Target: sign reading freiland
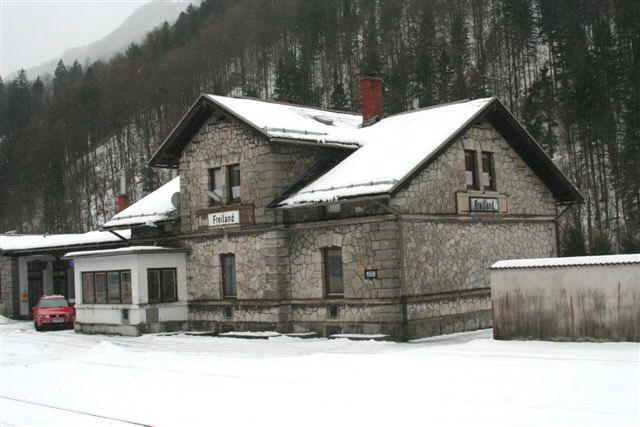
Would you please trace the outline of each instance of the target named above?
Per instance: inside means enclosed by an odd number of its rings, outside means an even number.
[[[234,210],[232,211],[220,212],[208,214],[208,226],[220,226],[234,224],[239,224],[240,218],[239,210]]]
[[[499,212],[499,205],[498,198],[469,197],[469,211],[474,212]]]

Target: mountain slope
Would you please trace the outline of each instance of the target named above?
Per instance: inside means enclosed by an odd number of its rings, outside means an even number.
[[[199,0],[175,0],[171,1],[161,0],[155,0],[140,7],[131,15],[115,30],[103,38],[84,46],[71,48],[66,51],[59,57],[27,70],[28,79],[33,79],[38,75],[42,75],[53,72],[59,60],[62,59],[65,64],[69,64],[76,60],[82,64],[99,60],[105,60],[125,49],[132,43],[141,41],[147,32],[165,21],[172,23],[178,18],[179,14],[187,8],[190,3],[199,3]],[[12,79],[16,72],[10,74],[7,78]]]

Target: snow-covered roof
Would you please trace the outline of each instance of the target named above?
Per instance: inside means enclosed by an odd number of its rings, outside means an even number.
[[[623,255],[587,256],[577,257],[542,258],[534,259],[523,259],[505,260],[499,261],[493,264],[489,269],[505,269],[528,268],[541,268],[556,267],[579,266],[607,265],[620,264],[640,264],[640,254],[625,254]]]
[[[125,227],[136,225],[150,224],[170,220],[176,217],[178,210],[172,203],[171,199],[173,194],[180,191],[180,178],[178,176],[132,205],[126,209],[117,214],[102,226],[103,229]]]
[[[0,234],[0,252],[25,251],[32,250],[86,245],[106,243],[113,243],[122,241],[118,236],[106,231],[92,231],[87,233],[77,234],[67,234],[37,235],[31,234],[27,235],[15,234]],[[130,230],[122,230],[117,233],[128,240],[131,235]]]
[[[364,128],[361,115],[255,99],[226,97],[202,94],[166,139],[149,162],[153,166],[178,168],[180,155],[192,138],[214,113],[233,116],[272,142],[308,143],[354,150],[346,159],[319,177],[307,176],[272,202],[269,207],[290,207],[316,203],[329,203],[339,199],[375,195],[393,194],[412,178],[413,174],[434,158],[452,141],[477,120],[485,116],[495,125],[499,132],[507,134],[510,143],[547,185],[559,201],[567,203],[580,202],[583,198],[579,191],[557,167],[511,113],[495,97],[450,103],[387,117]]]
[[[361,145],[357,130],[362,126],[362,116],[354,113],[340,112],[284,103],[244,98],[236,98],[212,95],[204,95],[216,104],[273,138],[281,138],[298,139],[308,141],[324,142],[352,145]]]
[[[495,98],[485,98],[466,102],[455,103],[401,114],[386,118],[373,125],[358,129],[356,139],[363,146],[322,176],[277,204],[279,206],[286,206],[324,202],[350,197],[388,192],[398,182],[445,143],[491,102]]]
[[[126,247],[112,249],[85,251],[78,251],[66,253],[63,258],[67,259],[70,258],[91,257],[115,255],[119,255],[139,253],[148,253],[171,252],[186,252],[186,249],[154,246],[132,246]]]

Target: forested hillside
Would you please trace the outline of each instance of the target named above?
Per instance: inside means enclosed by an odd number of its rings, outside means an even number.
[[[584,194],[586,202],[563,215],[562,238],[564,254],[625,252],[640,251],[640,8],[635,0],[237,0],[205,0],[199,8],[190,7],[173,26],[166,24],[148,34],[143,44],[134,45],[107,62],[97,62],[84,69],[78,64],[59,64],[52,79],[28,81],[23,73],[0,87],[0,232],[15,229],[22,232],[75,232],[97,227],[114,213],[119,169],[126,168],[130,193],[136,200],[168,178],[167,172],[148,169],[147,159],[201,92],[283,99],[304,104],[351,110],[359,109],[358,81],[361,75],[374,74],[384,77],[386,114],[466,98],[495,95],[520,119]]]

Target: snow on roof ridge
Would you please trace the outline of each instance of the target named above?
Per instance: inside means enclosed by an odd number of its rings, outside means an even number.
[[[617,254],[615,255],[581,256],[577,257],[540,258],[526,259],[522,259],[502,260],[497,262],[490,266],[490,269],[504,269],[558,267],[571,266],[605,265],[612,264],[640,264],[640,254]]]
[[[262,133],[268,138],[285,138],[311,140],[317,142],[331,141],[335,143],[350,143],[360,145],[355,133],[360,127],[362,123],[362,116],[356,113],[329,110],[318,107],[307,106],[243,97],[228,97],[217,95],[203,94],[204,98],[208,100],[222,110],[226,111]],[[303,138],[297,136],[305,134],[309,137]],[[321,116],[327,120],[318,120],[318,116]]]
[[[471,99],[467,98],[455,101],[452,101],[440,104],[437,104],[420,108],[404,111],[397,113],[389,115],[384,115],[382,119],[379,121],[370,125],[372,127],[379,123],[383,120],[388,118],[392,118],[404,115],[425,111],[453,105],[458,104],[471,103],[471,102],[491,100],[495,99],[497,97],[487,97],[483,98],[479,98]]]
[[[205,95],[210,96],[221,97],[226,98],[241,99],[276,104],[280,105],[289,106],[312,109],[328,112],[334,113],[355,115],[356,116],[361,116],[361,112],[357,112],[333,109],[302,104],[295,104],[285,101],[278,100],[272,99],[265,99],[259,98],[240,95],[228,96],[211,94],[205,93]]]

